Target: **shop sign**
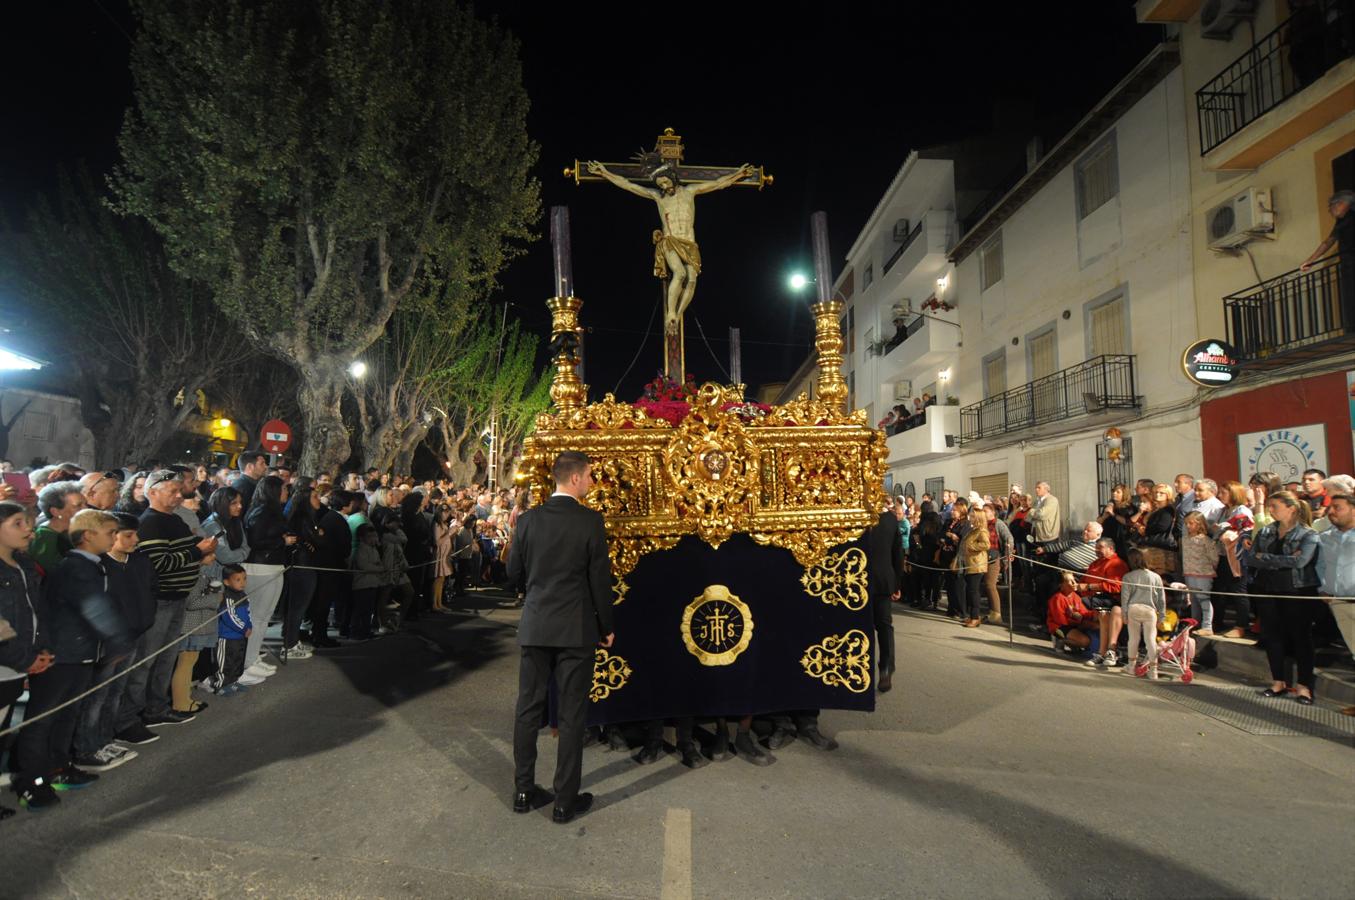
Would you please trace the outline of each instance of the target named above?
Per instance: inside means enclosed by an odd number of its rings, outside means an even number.
[[[1236,377],[1239,367],[1236,354],[1232,347],[1223,341],[1215,339],[1205,339],[1189,346],[1183,355],[1182,366],[1188,378],[1200,386],[1215,387],[1230,384]]]
[[[1327,470],[1325,423],[1317,423],[1287,428],[1241,434],[1237,437],[1242,476],[1244,482],[1257,472],[1264,471],[1274,472],[1282,483],[1299,482],[1305,470],[1313,468]]]

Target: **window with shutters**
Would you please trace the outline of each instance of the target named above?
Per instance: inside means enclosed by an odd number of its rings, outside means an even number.
[[[1027,339],[1027,346],[1029,357],[1030,380],[1035,380],[1053,374],[1057,369],[1056,338],[1056,330],[1051,327],[1046,330],[1031,336]]]
[[[22,415],[20,423],[19,432],[25,440],[51,443],[54,439],[56,419],[52,414],[27,409]]]
[[[1001,281],[1003,274],[1003,255],[1002,236],[1000,231],[979,248],[981,290],[986,290]]]
[[[1075,165],[1075,179],[1078,214],[1079,220],[1083,219],[1118,195],[1118,166],[1115,139],[1113,132],[1087,152]]]
[[[1127,354],[1131,353],[1128,326],[1128,302],[1122,290],[1087,303],[1084,319],[1087,332],[1087,353],[1089,358],[1105,355]]]
[[[1035,497],[1035,484],[1041,481],[1049,482],[1052,493],[1059,501],[1062,524],[1066,533],[1070,522],[1077,521],[1068,505],[1069,492],[1068,475],[1068,449],[1063,447],[1055,450],[1026,453],[1025,459],[1025,491]]]
[[[983,497],[991,497],[995,500],[1000,497],[1006,497],[1010,489],[1010,484],[1007,472],[982,476],[976,476],[971,479],[971,490]]]
[[[1032,384],[1030,394],[1030,410],[1033,424],[1051,421],[1056,417],[1064,396],[1063,387],[1056,378],[1040,382],[1057,371],[1056,327],[1052,325],[1043,330],[1027,337],[1029,380]]]
[[[985,398],[995,396],[1007,391],[1007,372],[1005,347],[985,357],[983,361],[983,389]]]
[[[863,272],[862,283],[862,288],[863,292],[870,287],[873,282],[873,262],[867,264]]]

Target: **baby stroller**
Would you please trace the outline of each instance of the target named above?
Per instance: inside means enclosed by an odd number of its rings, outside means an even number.
[[[1196,643],[1191,633],[1198,623],[1194,618],[1177,618],[1173,627],[1170,623],[1176,616],[1170,611],[1162,624],[1167,626],[1168,637],[1158,639],[1157,663],[1159,671],[1175,669],[1179,674],[1181,684],[1190,684],[1194,677],[1192,666],[1196,651]]]

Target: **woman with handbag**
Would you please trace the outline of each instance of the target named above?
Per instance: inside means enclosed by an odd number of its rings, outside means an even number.
[[[1313,624],[1322,606],[1317,594],[1320,581],[1317,569],[1319,538],[1310,526],[1311,514],[1309,506],[1290,491],[1279,491],[1266,498],[1267,510],[1274,520],[1259,530],[1248,544],[1243,558],[1256,574],[1252,585],[1256,593],[1282,596],[1257,598],[1261,613],[1261,631],[1273,681],[1272,686],[1260,693],[1273,699],[1293,691],[1301,705],[1312,705],[1315,686]],[[1287,680],[1286,657],[1293,655],[1297,668],[1297,684],[1291,687]]]
[[[1151,510],[1142,521],[1140,536],[1131,540],[1132,546],[1143,551],[1147,567],[1165,577],[1179,570],[1179,515],[1176,504],[1176,494],[1172,487],[1164,483],[1156,483],[1150,495]]]

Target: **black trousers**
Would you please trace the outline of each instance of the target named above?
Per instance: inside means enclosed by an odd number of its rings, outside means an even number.
[[[1321,601],[1316,598],[1316,588],[1301,588],[1293,590],[1295,594],[1312,595],[1310,599],[1264,599],[1261,615],[1262,642],[1266,651],[1272,679],[1278,682],[1288,682],[1286,660],[1291,654],[1297,666],[1297,682],[1311,691],[1315,690],[1313,624],[1322,607]]]
[[[36,777],[49,775],[69,764],[74,734],[79,715],[79,703],[71,704],[53,715],[38,719],[46,712],[75,697],[90,687],[93,670],[93,664],[77,663],[56,663],[41,674],[29,677],[30,698],[25,710],[25,723],[33,721],[19,732],[15,748],[13,767],[21,784]]]
[[[895,671],[895,645],[892,618],[892,600],[888,594],[872,592],[870,600],[876,635],[875,647],[877,663],[877,672],[881,675]]]
[[[967,573],[962,576],[964,596],[964,602],[962,606],[964,617],[972,619],[982,619],[983,592],[982,585],[985,577],[983,573]]]
[[[694,743],[693,735],[695,721],[694,717],[677,717],[674,721],[676,732],[677,747],[681,748]],[[665,720],[661,719],[650,720],[646,725],[646,745],[658,745],[662,743],[662,737]]]
[[[317,588],[317,572],[310,570],[295,568],[288,571],[285,576],[287,592],[284,599],[285,615],[283,626],[283,642],[285,648],[291,648],[299,642],[301,624],[315,596]]]
[[[247,643],[246,639],[236,639],[218,638],[216,649],[216,669],[212,677],[212,685],[218,690],[237,681],[243,673],[246,648]]]
[[[372,619],[380,592],[380,588],[366,588],[351,591],[350,618],[347,626],[350,636],[355,639],[364,639],[370,637],[372,633]]]
[[[24,689],[25,677],[0,681],[0,732],[7,730],[10,726],[12,721],[15,703],[22,694]],[[8,752],[17,740],[17,735],[8,735],[0,738],[0,757]]]
[[[521,649],[519,688],[514,728],[515,789],[528,792],[534,786],[537,756],[537,739],[545,714],[549,683],[553,675],[557,688],[559,733],[557,747],[557,761],[553,786],[557,806],[568,809],[573,804],[580,786],[588,690],[592,680],[594,649],[590,647],[557,647],[525,646]]]
[[[317,588],[313,594],[309,605],[310,633],[312,643],[328,637],[328,623],[331,603],[338,603],[341,610],[347,607],[346,599],[351,583],[351,575],[346,572],[320,572],[317,581]],[[343,619],[337,619],[341,627],[343,623]]]

